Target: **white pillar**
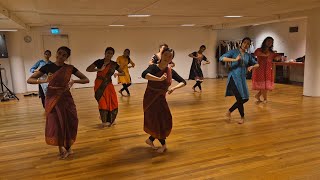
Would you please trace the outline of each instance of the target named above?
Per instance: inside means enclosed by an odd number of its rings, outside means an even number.
[[[207,78],[216,78],[217,74],[217,62],[215,58],[216,49],[217,41],[217,31],[215,30],[209,29],[208,32],[209,30],[208,38],[208,42],[205,53],[207,58],[210,62],[210,64],[201,67],[203,68],[205,73],[204,76]]]
[[[27,91],[26,80],[25,72],[24,63],[22,55],[22,46],[24,42],[23,41],[23,35],[24,33],[20,31],[16,31],[18,32],[11,32],[9,33],[8,42],[8,53],[10,61],[10,66],[12,81],[13,88],[13,92],[18,93],[24,93]]]
[[[308,96],[320,96],[320,32],[320,10],[318,9],[313,11],[308,15],[307,26],[306,47],[306,56],[304,74],[304,80],[303,95]]]

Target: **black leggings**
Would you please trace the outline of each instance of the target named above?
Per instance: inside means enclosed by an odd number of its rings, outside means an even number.
[[[165,139],[158,139],[161,144],[163,145],[167,144],[166,143]],[[153,142],[155,139],[153,136],[150,136],[149,139]]]
[[[122,84],[123,86],[124,87],[120,90],[121,92],[125,90],[127,93],[127,94],[131,94],[130,93],[128,89],[128,87],[132,84],[130,83],[128,84]]]
[[[43,90],[40,84],[39,85],[39,96],[41,99],[41,103],[42,101],[43,108],[45,108],[45,95]]]
[[[243,104],[247,102],[249,100],[247,99],[242,99],[242,98],[238,90],[232,77],[231,76],[228,86],[228,90],[231,90],[232,92],[235,96],[237,101],[234,104],[229,110],[231,112],[232,112],[236,109],[238,109],[239,112],[242,118],[244,117],[244,108]]]
[[[202,81],[196,81],[196,83],[193,87],[194,89],[198,86],[201,91],[202,89],[201,85]]]

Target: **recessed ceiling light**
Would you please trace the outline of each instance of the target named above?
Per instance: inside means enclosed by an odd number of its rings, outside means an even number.
[[[110,25],[108,26],[117,27],[121,27],[126,25]]]
[[[231,15],[233,16],[225,16],[223,17],[230,18],[240,18],[244,16],[237,16]]]
[[[142,15],[136,14],[131,14],[133,15],[128,15],[128,17],[150,17],[152,15],[143,14],[145,15],[141,14]]]
[[[195,26],[195,24],[183,24],[180,26]]]
[[[19,30],[13,29],[0,29],[0,31],[17,31]]]

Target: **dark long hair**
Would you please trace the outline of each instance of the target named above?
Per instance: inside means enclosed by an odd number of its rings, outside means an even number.
[[[273,38],[269,36],[270,37],[266,37],[262,43],[261,48],[261,49],[263,52],[267,50],[268,46],[267,48],[266,42],[269,40],[272,40],[272,42],[275,40]],[[270,48],[269,46],[269,51],[273,52],[273,43],[272,45]]]
[[[124,52],[127,51],[129,52],[129,56],[127,57],[128,59],[128,64],[129,64],[131,59],[130,58],[130,48],[129,50],[128,48],[124,50]]]

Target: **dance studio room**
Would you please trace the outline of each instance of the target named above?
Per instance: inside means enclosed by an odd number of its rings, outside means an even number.
[[[0,179],[190,179],[239,180],[320,180],[320,108],[320,0],[227,0],[223,1],[211,0],[117,0],[0,0]]]

